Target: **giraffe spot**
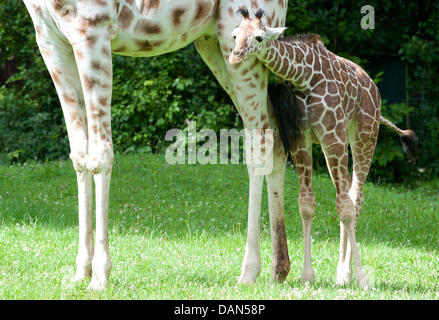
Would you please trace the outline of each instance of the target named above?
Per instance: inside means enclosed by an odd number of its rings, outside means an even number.
[[[321,96],[325,95],[326,91],[326,81],[322,81],[316,85],[312,90],[313,94],[320,96]]]
[[[197,3],[195,17],[194,15],[194,20],[196,21],[206,17],[209,12],[209,5],[207,2],[199,0]]]
[[[75,127],[78,128],[82,127],[82,123],[84,123],[79,119],[75,122],[74,123]]]
[[[341,101],[340,102],[340,98],[337,94],[337,96],[330,95],[326,95],[324,98],[324,100],[328,107],[335,107],[339,105]]]
[[[78,120],[78,116],[77,113],[73,112],[70,112],[70,121],[73,123],[77,121]]]
[[[241,75],[244,76],[249,72],[249,69],[245,68],[241,71]]]
[[[100,97],[99,96],[98,101],[101,106],[108,106],[109,104],[108,102],[108,98],[104,96]]]
[[[93,102],[89,104],[89,108],[91,112],[96,112],[97,114],[98,109],[96,105],[97,104],[94,104]]]
[[[314,95],[309,95],[306,100],[306,104],[309,105],[313,105],[319,103],[321,103],[321,96],[316,95],[312,94]],[[314,109],[314,106],[313,107]]]
[[[89,75],[85,75],[84,74],[83,79],[84,86],[87,91],[91,91],[99,81],[97,79],[87,76]]]
[[[120,13],[119,16],[119,22],[122,29],[128,29],[130,26],[133,20],[134,16],[133,12],[126,6],[124,6],[124,7]]]
[[[149,51],[153,49],[153,47],[150,41],[146,40],[135,40],[135,42],[137,46],[139,51]]]
[[[91,48],[95,45],[98,39],[98,37],[94,35],[87,35],[86,38],[86,40],[88,44]]]
[[[101,118],[105,117],[108,113],[104,110],[103,109],[99,109],[98,114],[99,117]]]
[[[96,71],[102,72],[106,74],[109,77],[111,77],[111,71],[110,73],[111,67],[107,67],[103,65],[98,61],[96,60],[92,60],[91,63],[91,67]]]
[[[42,16],[42,10],[40,6],[35,4],[32,4],[32,7],[37,15]]]
[[[157,9],[159,7],[160,1],[161,0],[145,0],[147,1],[142,1],[142,5],[141,10],[142,13],[145,13],[153,9]],[[133,0],[131,0],[127,2],[131,2],[131,4],[133,4]]]
[[[96,14],[95,16],[91,17],[83,18],[84,20],[88,25],[89,26],[96,26],[110,21],[111,19],[110,15],[106,13],[102,13],[104,14]]]
[[[335,83],[333,82],[328,82],[327,87],[328,85],[328,93],[332,94],[336,94],[337,92],[337,87]]]
[[[71,104],[69,105],[76,104],[76,99],[73,97],[65,93],[63,93],[62,96],[63,99],[66,104]]]
[[[83,60],[84,56],[82,52],[78,49],[75,49],[74,52],[75,52],[75,56],[77,60]]]
[[[122,45],[113,49],[114,52],[125,52],[127,51],[127,47],[124,45]]]
[[[59,75],[61,74],[60,70],[57,69],[52,72],[51,71],[51,76],[55,84],[59,86],[61,85],[61,81]]]
[[[174,26],[178,27],[181,23],[181,19],[184,14],[185,14],[186,10],[187,9],[181,8],[177,8],[173,10],[172,15],[172,19]]]
[[[308,121],[311,123],[314,123],[320,120],[320,118],[323,113],[325,109],[323,105],[320,103],[319,103],[308,107],[307,113],[308,117]]]
[[[336,115],[336,119],[339,121],[344,119],[345,117],[345,115],[343,109],[340,107],[338,107],[335,111]]]
[[[161,33],[161,29],[160,25],[155,24],[145,19],[141,19],[143,20],[139,20],[135,27],[135,32],[138,33],[153,34],[157,34]]]
[[[53,7],[55,10],[56,11],[61,11],[64,6],[63,0],[53,0]]]
[[[111,136],[111,127],[109,123],[107,122],[103,122],[102,124],[107,135],[110,136]]]
[[[295,60],[297,63],[301,62],[304,58],[304,54],[301,49],[297,48],[295,48],[294,51],[295,56]]]
[[[335,133],[334,132],[330,132],[325,135],[323,139],[325,145],[329,145],[336,144],[338,141]]]
[[[95,0],[94,2],[101,6],[107,6],[108,2],[107,0]]]
[[[324,80],[325,78],[323,74],[319,73],[314,73],[314,75],[311,80],[311,82],[310,82],[312,86],[314,86],[318,83]]]
[[[111,50],[106,46],[105,45],[102,49],[102,52],[105,56],[110,57],[111,57]]]
[[[285,56],[284,55],[286,51],[285,44],[282,42],[278,42],[279,55],[281,56]]]

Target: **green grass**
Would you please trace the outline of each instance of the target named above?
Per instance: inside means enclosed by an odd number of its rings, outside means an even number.
[[[271,253],[266,193],[264,193],[261,223],[261,248],[262,270],[256,284],[252,286],[237,284],[245,247],[248,189],[247,171],[243,165],[187,165],[167,166],[163,156],[116,156],[111,188],[109,222],[111,253],[113,266],[109,288],[102,292],[86,291],[87,281],[73,285],[69,280],[73,275],[78,242],[76,177],[70,161],[60,161],[43,164],[32,163],[23,166],[0,166],[0,299],[439,299],[439,182],[419,183],[419,187],[410,189],[396,186],[367,184],[365,190],[365,205],[358,224],[357,237],[363,262],[375,287],[368,291],[361,290],[354,283],[341,287],[335,284],[339,239],[339,223],[335,210],[335,191],[328,175],[316,175],[313,182],[317,203],[317,213],[313,225],[313,262],[316,278],[313,286],[305,287],[300,282],[303,254],[301,222],[297,207],[298,185],[296,172],[288,167],[287,174],[285,208],[291,270],[285,284],[269,283],[271,272]]]

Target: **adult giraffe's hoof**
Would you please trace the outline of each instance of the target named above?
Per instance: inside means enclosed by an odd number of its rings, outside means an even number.
[[[238,280],[238,283],[247,284],[254,284],[260,272],[260,267],[258,266],[252,266],[246,265],[248,266],[244,266],[241,274]]]
[[[336,281],[337,285],[341,285],[342,286],[347,284],[351,282],[352,278],[352,270],[349,268],[341,267],[337,269],[337,274]]]
[[[106,288],[108,284],[108,278],[105,277],[101,277],[93,275],[92,279],[87,289],[89,290],[100,291],[106,289]]]
[[[272,273],[271,280],[273,282],[279,283],[283,283],[286,279],[289,273],[289,267],[287,268],[283,268],[283,270],[281,271],[277,271]]]
[[[86,279],[90,278],[91,274],[91,268],[89,269],[78,269],[74,276],[71,278],[71,282],[75,283],[76,282],[80,282]]]

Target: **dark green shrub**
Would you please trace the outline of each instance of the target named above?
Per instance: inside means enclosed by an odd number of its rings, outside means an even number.
[[[345,0],[330,2],[322,0],[290,0],[287,20],[288,34],[311,32],[320,33],[328,48],[335,53],[348,58],[365,67],[371,56],[398,56],[408,64],[407,98],[404,104],[383,105],[383,113],[401,127],[405,128],[409,126],[417,132],[420,140],[420,152],[417,166],[408,165],[403,155],[398,136],[382,127],[371,173],[371,178],[399,181],[415,178],[425,179],[439,175],[439,31],[439,1],[408,2],[400,0],[368,1],[375,9],[375,30],[363,30],[360,26],[361,15],[360,9],[363,4]],[[167,55],[144,59],[114,57],[113,127],[115,150],[122,152],[135,152],[160,151],[164,145],[164,135],[169,128],[185,128],[185,120],[197,120],[198,129],[242,128],[240,120],[231,102],[196,52],[195,47],[191,45],[184,49]],[[13,0],[3,0],[0,10],[0,161],[7,162],[38,158],[43,160],[67,157],[69,148],[61,110],[55,91],[37,48],[32,23],[22,2]],[[315,166],[324,170],[325,164],[320,152],[316,151]]]

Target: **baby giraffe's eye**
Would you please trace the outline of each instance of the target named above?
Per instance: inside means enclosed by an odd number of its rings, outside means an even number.
[[[233,39],[237,40],[236,39],[236,35],[233,35]]]
[[[258,42],[262,42],[263,40],[264,39],[260,36],[256,36],[255,38]]]

